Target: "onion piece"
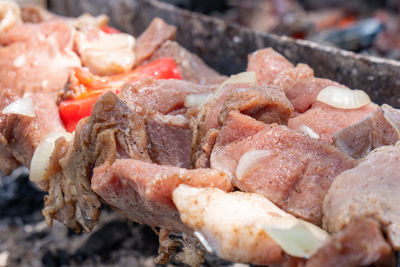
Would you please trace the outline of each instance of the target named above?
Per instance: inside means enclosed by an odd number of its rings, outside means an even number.
[[[257,81],[256,73],[254,71],[250,71],[248,72],[244,72],[236,74],[231,76],[220,85],[214,93],[215,97],[219,96],[222,92],[223,87],[229,84],[242,83],[246,83],[255,84]]]
[[[239,160],[238,164],[236,168],[236,177],[238,180],[242,180],[245,176],[253,172],[262,165],[262,162],[273,154],[272,151],[268,150],[252,150],[254,151],[249,151],[243,154]]]
[[[232,75],[219,86],[222,87],[228,84],[241,83],[249,83],[253,84],[256,83],[257,79],[256,74],[254,71],[251,71],[247,72],[242,72],[235,75]]]
[[[320,228],[308,222],[296,218],[292,216],[288,217],[284,217],[280,218],[275,221],[266,222],[263,227],[266,233],[289,255],[297,257],[308,258],[326,243],[330,238],[329,234]]]
[[[16,114],[31,117],[35,117],[35,113],[32,99],[29,97],[23,97],[25,98],[20,98],[5,107],[2,111],[3,114]]]
[[[208,242],[201,232],[197,231],[194,231],[194,235],[200,242],[207,251],[208,253],[212,253],[214,252],[211,245]]]
[[[194,94],[186,96],[184,106],[188,108],[195,107],[199,107],[201,108],[204,104],[208,102],[209,99],[212,94],[210,93],[204,93],[202,94]]]
[[[299,130],[300,130],[305,134],[310,137],[315,139],[319,139],[320,137],[314,130],[309,127],[305,125],[301,125],[299,128]]]
[[[30,180],[34,182],[38,182],[44,180],[44,174],[45,174],[55,147],[55,141],[64,136],[69,143],[72,139],[73,135],[68,132],[53,132],[49,134],[40,142],[35,151],[32,158],[30,168]]]
[[[360,90],[353,90],[336,86],[328,86],[319,92],[318,97],[317,95],[317,100],[326,104],[333,107],[343,109],[356,109],[371,103],[371,101],[369,97],[364,91]]]
[[[0,1],[0,31],[5,31],[14,26],[22,23],[21,16],[21,12],[20,8],[16,2],[12,1]]]

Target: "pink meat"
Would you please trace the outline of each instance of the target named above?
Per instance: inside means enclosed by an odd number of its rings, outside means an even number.
[[[189,82],[174,79],[162,80],[145,79],[125,87],[122,91],[119,96],[127,105],[141,115],[158,112],[166,114],[184,107],[184,103],[187,95],[210,92],[213,87],[199,85]]]
[[[196,167],[209,167],[209,157],[216,137],[220,128],[226,120],[230,111],[236,110],[251,117],[266,123],[273,123],[286,124],[293,111],[293,107],[286,97],[283,91],[277,90],[275,86],[255,85],[247,83],[236,83],[226,85],[218,90],[213,96],[213,98],[203,106],[196,118],[192,146],[192,165]]]
[[[269,85],[273,82],[274,78],[282,71],[284,70],[293,68],[293,65],[284,57],[275,51],[271,48],[267,48],[256,51],[248,56],[248,62],[247,71],[253,71],[256,73],[259,84]]]
[[[175,26],[168,25],[165,21],[160,18],[154,18],[151,23],[146,29],[139,37],[135,46],[134,51],[136,56],[135,65],[136,66],[140,65],[143,61],[150,57],[165,41],[175,39],[176,31],[177,30]]]
[[[376,148],[387,145],[395,145],[400,139],[400,110],[392,108],[388,105],[384,104],[359,122],[348,127],[340,130],[334,134],[333,139],[334,144],[338,149],[354,158],[362,158],[368,155],[373,150]]]
[[[11,114],[0,114],[0,141],[9,152],[23,165],[29,167],[34,152],[37,146],[44,137],[51,132],[58,131],[66,131],[60,119],[57,106],[53,99],[50,95],[42,93],[35,93],[30,96],[34,106],[35,117],[33,118],[21,115]],[[10,89],[0,91],[1,107],[2,108],[16,100],[17,98]]]
[[[169,57],[173,58],[178,66],[181,75],[183,80],[189,81],[194,83],[203,84],[219,84],[228,78],[220,74],[205,64],[201,58],[187,50],[174,41],[168,40],[162,44],[160,48],[156,50],[150,58],[143,63],[151,62],[158,59],[162,58]]]
[[[323,217],[324,228],[331,232],[338,232],[351,223],[353,219],[361,217],[367,217],[372,218],[379,222],[389,241],[394,249],[400,250],[400,196],[399,192],[400,184],[400,147],[396,146],[384,146],[374,150],[360,162],[357,166],[342,173],[335,179],[324,200],[323,206],[324,218]]]
[[[2,34],[0,38],[0,43],[6,46],[0,47],[0,75],[2,78],[0,82],[0,89],[11,88],[16,95],[21,96],[25,93],[40,92],[49,93],[56,99],[60,90],[62,90],[67,81],[71,69],[81,65],[79,57],[72,50],[72,40],[73,36],[72,29],[64,23],[60,22],[48,22],[37,24],[26,24],[14,27],[9,31]]]
[[[295,67],[281,55],[271,48],[266,48],[255,52],[248,57],[249,60],[247,70],[250,71],[255,71],[259,82],[266,85],[274,85],[283,90],[287,97],[294,107],[295,111],[302,113],[309,109],[316,100],[316,98],[319,92],[326,87],[332,85],[334,86],[345,87],[345,86],[333,81],[314,77],[314,72],[307,64],[299,64]]]
[[[233,142],[255,134],[260,131],[265,127],[265,124],[261,122],[243,115],[236,111],[231,111],[229,115],[228,119],[225,124],[220,131],[217,140],[219,146],[223,146]]]
[[[261,130],[251,135],[237,134],[239,123],[231,122],[231,120],[238,120],[242,115],[229,116],[226,126],[222,128],[210,158],[211,167],[225,171],[231,177],[234,184],[240,189],[246,192],[252,192],[262,194],[286,211],[320,226],[322,217],[322,201],[333,180],[341,172],[354,166],[355,161],[332,146],[315,140],[285,126],[273,124],[264,126]],[[267,153],[262,157],[247,157],[246,162],[245,173],[240,177],[236,176],[238,164],[244,154],[255,150]],[[238,139],[229,143],[221,144],[221,139],[225,139],[224,135],[238,136]],[[247,125],[255,124],[250,117]]]
[[[200,169],[188,170],[170,166],[154,164],[132,159],[116,160],[112,165],[105,164],[95,169],[91,186],[96,193],[110,205],[120,210],[131,220],[149,225],[153,227],[158,226],[173,230],[182,230],[187,231],[187,227],[182,225],[172,200],[172,192],[179,184],[185,184],[196,187],[215,187],[227,191],[232,191],[232,186],[226,174],[218,170],[206,169]]]
[[[296,67],[288,68],[281,71],[275,76],[272,82],[272,84],[273,84],[283,89],[287,95],[290,90],[299,83],[312,78],[314,77],[314,72],[308,65],[304,64],[298,64]]]
[[[375,220],[367,217],[353,219],[348,226],[341,231],[335,234],[332,239],[315,253],[311,257],[307,262],[305,266],[308,267],[318,267],[322,266],[326,267],[347,266],[394,266],[394,256],[391,247],[386,241],[381,231],[380,226]]]
[[[318,93],[323,89],[328,86],[335,86],[342,87],[346,88],[347,87],[336,82],[326,79],[310,77],[302,79],[301,75],[299,78],[295,80],[295,83],[292,82],[288,83],[292,86],[286,86],[285,91],[286,95],[294,107],[296,111],[302,113],[308,110],[316,100]],[[296,67],[298,68],[300,64]]]
[[[148,148],[150,157],[154,163],[165,165],[170,165],[183,168],[189,168],[190,164],[192,133],[192,132],[186,119],[183,115],[164,115],[157,113],[146,121],[146,131],[148,139]]]
[[[73,44],[73,32],[70,26],[65,23],[61,21],[52,21],[54,22],[32,23],[26,23],[20,26],[16,26],[5,32],[0,32],[0,45],[5,46],[10,45],[17,42],[39,42],[49,38],[53,37],[60,49],[65,48],[71,48]]]
[[[335,108],[321,102],[316,102],[308,111],[293,118],[289,119],[288,126],[293,129],[301,130],[303,126],[306,126],[319,135],[319,140],[328,143],[333,143],[333,136],[337,131],[350,126],[358,122],[367,116],[376,109],[379,107],[377,105],[372,103],[357,109],[341,109]]]

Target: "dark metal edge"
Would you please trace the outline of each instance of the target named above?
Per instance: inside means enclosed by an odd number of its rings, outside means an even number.
[[[49,6],[52,11],[64,15],[77,16],[84,12],[95,14],[105,13],[110,16],[112,24],[122,30],[135,35],[140,34],[154,17],[160,17],[169,23],[178,26],[177,41],[185,47],[198,55],[209,65],[224,74],[232,74],[245,70],[247,62],[247,54],[263,47],[271,47],[285,56],[293,63],[305,63],[314,69],[316,76],[328,78],[344,84],[352,88],[364,89],[376,103],[387,103],[393,106],[400,107],[400,62],[391,60],[361,55],[331,47],[323,46],[312,42],[277,36],[272,34],[255,32],[239,26],[226,23],[218,19],[180,9],[170,5],[153,0],[138,0],[134,1],[122,0],[88,0],[84,1],[74,0],[65,1],[55,0],[49,0]]]

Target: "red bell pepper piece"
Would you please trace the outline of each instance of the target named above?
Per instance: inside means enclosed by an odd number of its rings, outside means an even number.
[[[81,118],[91,115],[92,107],[99,97],[106,92],[111,91],[117,94],[122,86],[122,85],[136,81],[144,78],[165,79],[181,79],[181,76],[174,60],[170,58],[163,58],[139,67],[126,73],[103,77],[94,75],[88,71],[78,68],[74,69],[74,75],[76,79],[73,79],[76,84],[73,84],[72,87],[76,86],[79,88],[78,93],[72,99],[60,101],[59,108],[60,116],[68,132],[72,132]]]
[[[109,26],[102,26],[104,27],[100,27],[100,31],[101,30],[106,33],[109,34],[120,33],[122,32],[117,29],[113,27]]]
[[[120,87],[126,83],[131,83],[140,80],[144,78],[165,79],[182,79],[177,66],[175,62],[172,58],[161,58],[145,65],[136,68],[128,72],[109,76],[98,76],[93,74],[86,70],[79,68],[74,68],[75,76],[78,84],[72,84],[72,87],[76,87],[79,88],[78,92],[82,92],[82,86],[85,86],[84,90],[90,91],[95,90],[99,90],[107,88],[115,88]]]
[[[70,132],[74,131],[76,126],[80,119],[90,115],[92,111],[92,107],[97,100],[103,92],[99,93],[88,96],[85,98],[61,101],[59,105],[59,110],[60,116],[62,120],[67,131]]]

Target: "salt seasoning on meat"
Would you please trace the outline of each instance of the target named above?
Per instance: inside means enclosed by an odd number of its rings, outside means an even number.
[[[227,122],[222,128],[220,132],[210,158],[211,167],[225,171],[230,177],[235,185],[243,191],[262,194],[287,212],[311,222],[317,225],[321,225],[322,219],[322,201],[332,182],[338,174],[347,169],[351,168],[355,165],[355,161],[332,146],[314,139],[285,126],[273,124],[260,126],[260,122],[255,122],[252,118],[230,112]],[[249,121],[246,125],[255,125],[253,134],[238,130],[245,120]],[[242,122],[236,124],[235,119]],[[237,137],[236,141],[231,136]]]
[[[191,232],[180,220],[178,214],[172,201],[172,192],[179,184],[185,184],[197,187],[214,187],[219,188],[225,191],[231,191],[233,188],[226,174],[218,170],[206,169],[199,169],[189,170],[171,166],[154,164],[132,159],[125,159],[123,160],[118,160],[111,165],[107,164],[102,165],[94,170],[91,187],[98,195],[110,205],[116,208],[132,220],[140,223],[144,223],[153,227],[158,226],[169,230],[182,231],[189,233]]]
[[[3,45],[0,49],[0,75],[2,78],[0,81],[0,89],[12,88],[14,93],[19,96],[22,96],[26,93],[40,92],[50,94],[56,100],[68,79],[71,68],[81,66],[80,58],[72,51],[73,39],[73,29],[63,22],[58,21],[35,24],[25,24],[16,26],[5,32],[0,32],[0,44]]]
[[[354,158],[362,158],[368,155],[373,150],[376,148],[387,145],[394,145],[400,138],[400,110],[392,108],[388,105],[384,104],[362,120],[357,123],[336,132],[333,136],[333,143],[340,150],[348,154]]]
[[[367,156],[355,167],[341,173],[333,182],[323,202],[323,226],[330,232],[336,233],[351,223],[354,218],[361,217],[368,217],[374,219],[379,222],[389,241],[393,248],[397,250],[400,249],[400,211],[398,208],[400,205],[400,197],[399,193],[400,183],[400,147],[396,146],[384,146],[374,150]]]
[[[117,159],[122,158],[134,158],[146,161],[150,161],[147,150],[147,139],[144,126],[144,119],[132,110],[112,93],[106,93],[94,104],[92,115],[80,121],[75,131],[75,136],[73,141],[69,146],[66,155],[59,161],[63,171],[50,181],[59,181],[52,185],[46,208],[47,220],[50,221],[53,217],[57,219],[60,213],[64,213],[62,209],[58,209],[57,202],[72,203],[70,214],[70,221],[74,222],[74,230],[79,231],[82,229],[89,231],[96,225],[100,211],[100,202],[97,196],[90,187],[90,182],[94,167],[98,166],[106,162],[111,163]],[[59,194],[59,198],[54,197],[60,190],[64,194]],[[58,191],[53,188],[59,188]],[[67,187],[62,185],[70,185]]]
[[[162,80],[148,79],[144,79],[128,85],[124,87],[118,97],[127,104],[132,109],[142,116],[146,116],[148,114],[153,114],[158,112],[162,114],[167,114],[185,107],[184,106],[186,96],[193,94],[206,93],[212,91],[214,87],[206,85],[200,85],[195,83],[173,79]]]
[[[257,50],[248,56],[248,62],[247,71],[254,71],[257,76],[257,80],[259,84],[270,85],[274,79],[281,71],[293,68],[293,64],[292,64],[284,57],[280,54],[275,51],[271,48],[267,48],[265,49]]]
[[[292,118],[289,119],[288,126],[293,129],[301,130],[302,126],[307,126],[319,136],[319,140],[331,144],[333,143],[333,135],[338,131],[354,124],[363,119],[376,109],[378,106],[372,103],[356,109],[341,109],[333,107],[321,102],[315,102],[309,110]]]
[[[293,107],[287,99],[284,93],[275,87],[242,82],[238,82],[223,84],[216,91],[201,108],[195,119],[192,120],[193,135],[192,148],[192,164],[196,167],[205,167],[209,165],[208,160],[215,138],[218,134],[217,132],[225,121],[230,111],[235,110],[267,123],[274,123],[286,124],[293,111]],[[233,75],[230,79],[234,79]]]
[[[378,223],[372,219],[367,217],[365,218],[355,218],[341,231],[333,235],[333,238],[326,245],[321,248],[313,255],[310,258],[305,265],[307,267],[318,267],[323,266],[327,267],[346,266],[395,266],[395,260],[394,255],[390,246],[385,239]]]
[[[146,131],[148,138],[149,145],[148,148],[150,157],[154,163],[162,165],[169,165],[184,168],[190,168],[191,143],[192,131],[187,120],[184,115],[165,115],[157,113],[151,116],[146,119]]]

